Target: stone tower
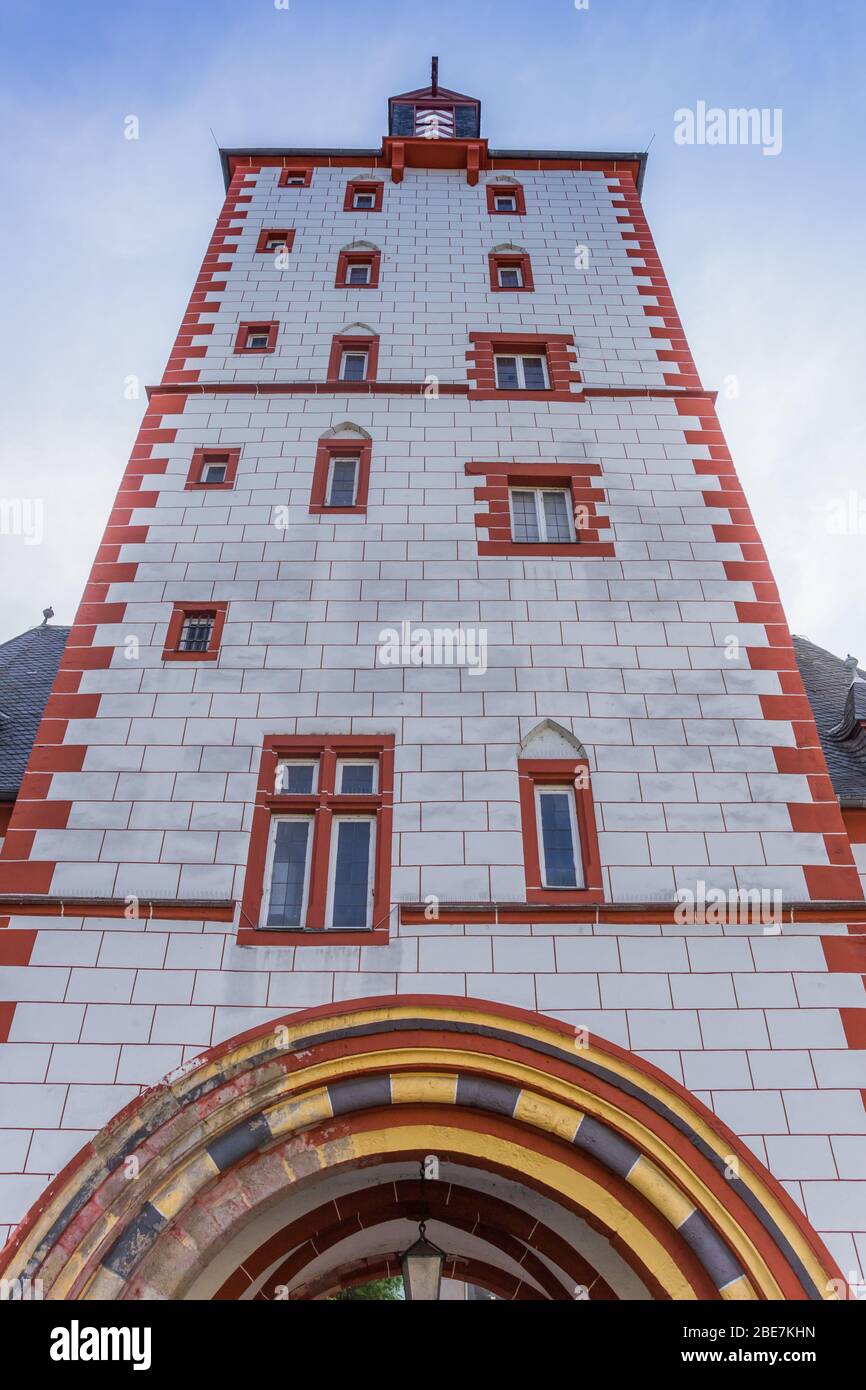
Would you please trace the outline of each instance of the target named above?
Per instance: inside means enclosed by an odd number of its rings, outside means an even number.
[[[803,688],[779,596],[715,413],[692,356],[642,209],[643,154],[489,150],[477,99],[430,86],[392,98],[382,148],[223,150],[227,194],[162,379],[155,385],[42,720],[0,858],[0,1092],[3,1120],[0,1208],[9,1277],[42,1277],[52,1297],[310,1296],[392,1267],[420,1217],[419,1155],[439,1161],[425,1189],[431,1233],[460,1272],[503,1297],[720,1297],[825,1298],[866,1252],[865,1151],[864,892]],[[348,1217],[311,1251],[336,1193]]]

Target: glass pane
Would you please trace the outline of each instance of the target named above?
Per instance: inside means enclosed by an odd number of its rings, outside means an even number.
[[[365,353],[345,353],[343,357],[343,367],[342,376],[345,381],[361,381],[365,380],[367,358]]]
[[[513,195],[507,195],[503,196],[498,196],[494,199],[498,211],[510,211],[514,210],[516,206],[516,202]]]
[[[307,845],[311,822],[303,820],[291,821],[283,820],[276,823],[267,924],[273,926],[300,926],[304,892]]]
[[[219,483],[225,481],[226,471],[226,465],[222,464],[207,464],[204,473],[202,481],[209,483]]]
[[[505,357],[497,356],[496,363],[497,386],[501,389],[516,389],[519,385],[517,362],[516,357]]]
[[[545,389],[546,385],[544,369],[544,360],[540,357],[523,357],[523,364],[525,384],[526,389]]]
[[[209,648],[214,622],[213,617],[208,615],[190,615],[183,623],[179,650],[190,652],[205,652]]]
[[[551,542],[558,541],[567,542],[571,540],[569,521],[568,501],[565,493],[548,491],[542,494],[546,531],[546,539]]]
[[[277,786],[278,792],[282,794],[308,794],[312,793],[314,786],[315,764],[284,763],[279,766],[279,776]]]
[[[501,286],[510,288],[515,287],[520,287],[522,283],[522,277],[519,269],[515,267],[501,267],[499,273]]]
[[[458,138],[477,138],[478,132],[477,108],[472,106],[457,106],[455,113],[455,133]]]
[[[545,885],[551,887],[576,887],[577,883],[573,837],[568,792],[540,792],[539,799],[541,818],[541,833],[545,872],[544,877]]]
[[[333,927],[364,927],[368,925],[369,857],[372,822],[360,820],[337,820],[335,824],[337,839],[334,875],[332,923]]]
[[[538,542],[540,538],[535,498],[535,494],[530,491],[513,491],[511,495],[513,524],[513,540],[520,542]]]
[[[335,458],[332,464],[331,486],[328,501],[328,506],[353,506],[355,499],[355,481],[357,460],[350,458]]]
[[[365,264],[356,264],[349,267],[348,283],[353,284],[364,284],[368,283],[369,275],[369,267]]]
[[[364,764],[342,763],[341,768],[341,774],[339,788],[341,794],[353,794],[357,795],[368,794],[374,792],[375,772],[375,764]]]

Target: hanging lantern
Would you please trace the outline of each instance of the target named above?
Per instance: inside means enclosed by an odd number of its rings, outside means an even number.
[[[423,1220],[419,1225],[419,1239],[402,1254],[401,1263],[406,1301],[436,1301],[440,1299],[442,1269],[446,1253],[426,1238],[426,1224]]]

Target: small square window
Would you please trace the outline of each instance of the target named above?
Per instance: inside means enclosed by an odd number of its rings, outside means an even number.
[[[498,278],[500,287],[505,288],[521,288],[523,285],[523,276],[522,269],[518,266],[512,266],[500,265],[498,268]]]
[[[215,622],[215,616],[211,613],[190,613],[184,618],[177,650],[183,652],[191,652],[198,653],[207,652],[210,648]]]
[[[299,169],[283,169],[279,182],[281,187],[301,187],[308,186],[311,181],[311,170]]]
[[[237,449],[212,449],[206,447],[194,449],[185,487],[189,489],[230,489],[234,486],[241,450]]]
[[[494,205],[497,212],[515,212],[517,209],[517,200],[515,195],[511,194],[496,194],[494,200]]]
[[[367,351],[344,350],[341,361],[340,379],[346,381],[354,381],[358,382],[366,380],[367,374],[368,355]]]
[[[327,507],[353,507],[355,503],[359,459],[337,455],[331,460],[327,496]]]
[[[369,285],[371,277],[371,267],[369,262],[355,262],[349,264],[347,275],[347,283],[350,285]]]
[[[287,247],[287,239],[285,233],[275,232],[273,233],[268,233],[264,240],[264,250],[271,252],[279,252]]]
[[[351,761],[347,760],[338,762],[338,783],[337,790],[339,795],[367,795],[376,793],[376,776],[377,764],[372,761]]]
[[[280,761],[277,766],[277,772],[275,784],[275,793],[279,795],[307,795],[315,793],[318,765],[316,761]]]
[[[567,543],[574,540],[570,507],[570,495],[564,489],[512,489],[510,496],[512,521],[512,537],[515,542],[526,543]]]
[[[501,390],[546,390],[549,386],[546,359],[544,355],[500,355],[495,356],[497,388]]]
[[[206,460],[202,468],[201,481],[203,485],[222,484],[226,479],[228,465],[227,461]]]
[[[362,210],[369,210],[375,208],[375,194],[371,192],[359,191],[355,191],[353,198],[353,205],[355,209]]]
[[[270,353],[275,352],[279,327],[277,322],[240,322],[235,347],[235,352],[246,353]]]

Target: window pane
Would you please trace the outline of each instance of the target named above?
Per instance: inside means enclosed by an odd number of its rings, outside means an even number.
[[[340,774],[339,790],[341,794],[368,794],[373,793],[375,784],[375,764],[371,763],[365,764],[344,763],[340,764]]]
[[[522,359],[524,373],[525,385],[526,389],[545,389],[546,386],[543,357],[525,357]]]
[[[341,820],[336,821],[334,826],[337,838],[334,873],[332,923],[333,927],[364,927],[368,925],[369,862],[372,822],[368,820]]]
[[[568,542],[572,539],[569,523],[569,516],[567,496],[564,492],[547,491],[542,494],[545,519],[546,539],[551,542],[558,541]]]
[[[516,198],[512,195],[499,195],[495,197],[495,204],[498,211],[513,211],[516,207]]]
[[[536,506],[536,494],[531,491],[513,491],[511,495],[513,524],[513,540],[523,542],[538,542],[540,538]]]
[[[577,887],[575,852],[569,803],[570,792],[540,792],[539,799],[542,847],[544,859],[544,880],[546,887]]]
[[[282,794],[311,794],[314,788],[315,770],[315,764],[293,763],[283,763],[279,765],[276,791]]]
[[[349,381],[363,381],[366,375],[367,357],[366,353],[356,352],[347,352],[343,354],[342,365],[342,379]]]
[[[312,822],[305,820],[280,820],[276,824],[267,924],[273,926],[300,926],[304,894],[308,839]]]
[[[209,647],[215,619],[210,615],[202,614],[189,615],[184,621],[178,650],[190,652],[206,652]]]
[[[226,464],[221,464],[207,463],[202,476],[202,481],[208,483],[219,483],[225,481],[226,471]]]
[[[366,264],[354,264],[349,266],[348,284],[367,284],[369,279],[370,267]]]
[[[355,501],[355,483],[357,460],[350,458],[335,458],[332,463],[331,483],[328,501],[328,505],[334,507],[353,506]]]
[[[496,365],[497,386],[501,389],[517,389],[519,384],[517,361],[515,357],[496,356]]]
[[[522,276],[518,267],[500,267],[499,274],[500,287],[513,288],[522,286]]]

